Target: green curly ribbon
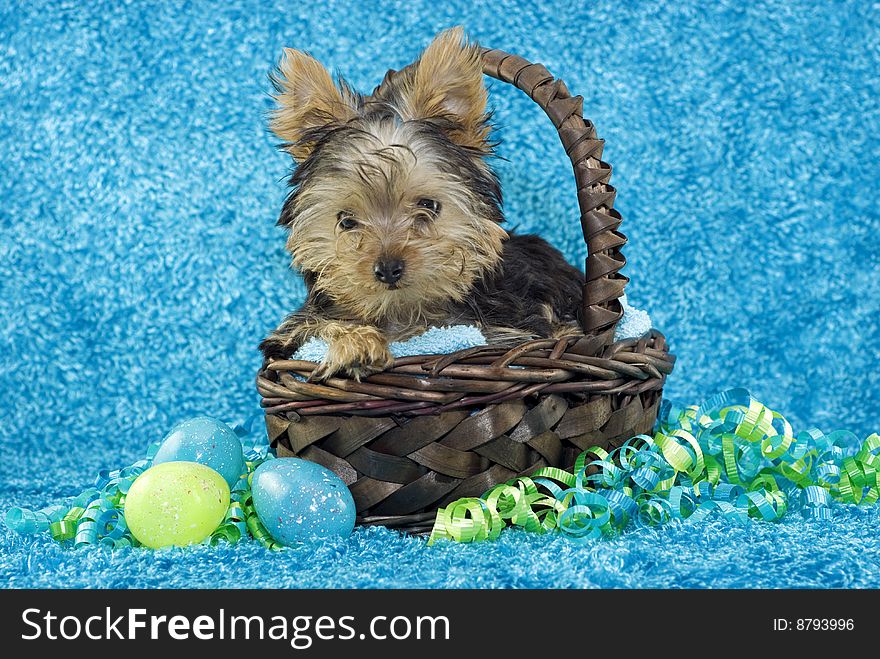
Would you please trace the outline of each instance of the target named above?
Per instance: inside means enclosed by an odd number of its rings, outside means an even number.
[[[72,539],[76,533],[79,521],[86,509],[79,507],[73,507],[66,513],[62,519],[49,525],[49,531],[54,540],[61,541]]]
[[[265,547],[272,550],[278,550],[284,547],[274,541],[256,514],[250,488],[250,476],[261,461],[252,464],[248,462],[249,472],[233,490],[231,503],[224,520],[208,540],[212,545],[216,545],[223,541],[234,544],[249,535]]]
[[[729,389],[697,405],[682,408],[664,400],[654,436],[637,435],[610,453],[596,446],[580,454],[571,472],[549,466],[492,488],[480,497],[460,499],[438,512],[428,545],[444,539],[460,542],[495,540],[508,525],[539,533],[557,531],[576,541],[587,541],[619,532],[632,523],[655,527],[675,519],[701,520],[715,514],[739,522],[750,518],[774,522],[785,516],[793,503],[806,518],[830,519],[833,502],[871,506],[880,498],[880,435],[874,433],[861,443],[849,431],[836,431],[827,435],[814,428],[795,434],[788,420],[752,397],[746,389]]]

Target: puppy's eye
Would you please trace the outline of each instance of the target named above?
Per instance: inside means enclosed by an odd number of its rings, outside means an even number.
[[[358,222],[354,218],[350,212],[342,211],[337,214],[338,225],[341,230],[346,231],[353,229],[358,226]]]
[[[432,199],[426,198],[421,198],[417,203],[417,207],[423,209],[428,210],[430,213],[435,214],[439,213],[441,205],[438,201]]]

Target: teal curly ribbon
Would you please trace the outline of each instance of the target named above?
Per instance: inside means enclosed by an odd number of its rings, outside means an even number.
[[[154,442],[149,445],[144,458],[123,469],[100,471],[91,487],[60,505],[55,505],[35,511],[23,508],[11,508],[4,517],[7,527],[21,534],[49,533],[55,541],[71,545],[77,549],[93,546],[102,546],[114,549],[140,546],[127,527],[124,516],[125,497],[134,480],[150,466],[161,442]],[[205,542],[214,545],[224,543],[235,544],[250,536],[271,550],[282,549],[281,545],[273,541],[255,513],[250,491],[250,477],[259,464],[274,457],[269,451],[269,443],[264,430],[256,431],[261,417],[253,416],[243,423],[231,424],[242,443],[245,453],[247,472],[232,489],[229,507],[221,524]]]
[[[788,420],[752,397],[746,389],[738,388],[721,392],[697,405],[683,407],[663,400],[654,435],[635,436],[610,453],[596,446],[580,454],[571,472],[548,467],[492,488],[480,497],[461,499],[438,511],[428,544],[444,539],[467,543],[494,540],[508,525],[539,533],[556,531],[576,541],[587,541],[619,532],[632,523],[654,527],[675,519],[697,521],[715,515],[738,522],[749,518],[775,522],[786,515],[791,505],[797,506],[806,518],[831,519],[833,503],[872,505],[880,498],[880,435],[874,433],[860,443],[852,432],[838,430],[827,435],[814,427],[795,434]]]

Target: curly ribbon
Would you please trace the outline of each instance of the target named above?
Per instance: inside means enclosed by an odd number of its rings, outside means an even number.
[[[230,505],[224,520],[207,541],[214,546],[222,542],[235,544],[249,535],[265,547],[272,550],[278,550],[284,547],[274,541],[258,517],[254,508],[250,484],[252,475],[257,466],[267,459],[272,459],[271,454],[257,450],[248,453],[247,465],[248,471],[232,489]]]
[[[544,466],[529,477],[520,477],[493,487],[479,498],[463,498],[438,511],[428,544],[444,539],[460,542],[477,542],[496,539],[507,525],[539,533],[556,531],[576,541],[587,541],[620,532],[632,523],[654,527],[675,519],[700,521],[714,514],[733,521],[752,519],[779,521],[794,504],[805,517],[822,520],[831,519],[833,503],[872,505],[880,498],[880,435],[874,433],[860,443],[853,433],[839,430],[826,435],[815,427],[796,434],[787,420],[752,397],[746,389],[738,388],[721,392],[697,405],[684,407],[663,400],[654,436],[636,435],[611,452],[595,446],[580,454],[571,472]]]
[[[60,505],[55,505],[35,511],[23,508],[11,508],[6,515],[6,526],[20,534],[49,533],[55,541],[71,545],[77,549],[92,546],[102,546],[114,549],[140,546],[127,527],[124,516],[125,497],[134,480],[151,466],[161,442],[153,442],[148,447],[145,458],[123,469],[100,471],[91,487]],[[273,458],[265,430],[260,424],[261,416],[255,415],[243,422],[230,424],[242,442],[248,471],[231,490],[230,504],[223,521],[205,542],[214,545],[222,543],[235,544],[250,536],[269,549],[277,550],[283,547],[273,540],[255,513],[250,490],[250,477],[260,463]]]

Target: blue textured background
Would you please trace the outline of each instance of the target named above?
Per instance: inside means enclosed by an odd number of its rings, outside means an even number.
[[[269,70],[285,45],[306,49],[360,87],[372,89],[387,68],[408,64],[437,30],[460,22],[480,41],[543,62],[579,93],[606,143],[627,235],[631,302],[649,310],[680,358],[666,395],[691,403],[728,385],[746,386],[798,426],[848,427],[862,436],[878,428],[880,308],[878,185],[880,150],[880,18],[876,3],[777,0],[770,2],[481,2],[230,2],[219,3],[57,2],[5,1],[0,8],[0,399],[3,470],[1,505],[42,506],[81,490],[100,468],[128,465],[176,421],[202,412],[233,419],[258,409],[253,384],[258,341],[303,295],[303,285],[287,270],[282,231],[275,227],[289,164],[265,129]],[[586,546],[511,532],[493,546],[428,548],[384,530],[360,531],[348,542],[272,557],[257,546],[153,553],[61,550],[45,538],[19,538],[4,529],[0,543],[0,580],[10,585],[565,586],[880,586],[877,510],[842,509],[830,525],[787,519],[781,524],[674,526]],[[517,91],[496,85],[492,94],[505,161],[498,161],[510,222],[550,237],[574,263],[583,259],[570,171],[547,119]]]

